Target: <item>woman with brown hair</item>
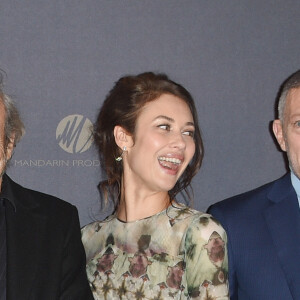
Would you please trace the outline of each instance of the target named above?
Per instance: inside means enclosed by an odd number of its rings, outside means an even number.
[[[162,74],[143,73],[136,76],[127,76],[120,79],[109,93],[100,110],[94,129],[94,139],[99,151],[100,159],[106,178],[99,186],[104,202],[113,201],[115,209],[113,214],[103,221],[91,223],[82,229],[82,238],[87,257],[87,273],[95,299],[228,299],[226,234],[221,226],[211,216],[192,209],[176,201],[176,195],[181,192],[191,201],[190,182],[200,167],[203,155],[203,148],[194,101],[188,91]]]

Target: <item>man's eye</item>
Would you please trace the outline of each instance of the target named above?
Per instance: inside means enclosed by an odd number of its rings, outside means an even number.
[[[295,127],[300,127],[300,120],[295,122],[294,123]]]
[[[170,131],[170,125],[166,124],[162,124],[158,126],[160,128],[164,130]]]

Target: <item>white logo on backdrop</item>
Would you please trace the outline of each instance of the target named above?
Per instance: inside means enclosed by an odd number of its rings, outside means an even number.
[[[91,130],[92,124],[90,120],[82,115],[74,114],[75,115],[70,115],[61,120],[58,125],[56,131],[56,139],[60,147],[65,151],[73,154],[78,153],[82,153],[89,149],[92,143],[92,134]]]
[[[77,114],[67,116],[60,121],[57,127],[56,132],[56,139],[60,147],[65,151],[72,154],[82,153],[89,149],[93,141],[91,129],[92,125],[91,121],[84,116]],[[44,159],[36,158],[33,158],[25,160],[22,159],[14,161],[14,166],[19,167],[56,167],[100,167],[100,161],[96,159],[88,159],[84,160],[80,159],[64,160],[57,158],[53,160]]]

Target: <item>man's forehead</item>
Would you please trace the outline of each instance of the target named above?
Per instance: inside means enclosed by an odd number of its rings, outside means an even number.
[[[300,101],[300,87],[296,87],[298,88],[293,88],[288,92],[287,97],[287,102],[290,102],[291,100],[293,101],[297,100],[295,101]]]
[[[300,107],[300,87],[298,88],[294,88],[289,91],[286,98],[285,109],[286,112],[290,112],[291,110],[293,111],[299,107]]]

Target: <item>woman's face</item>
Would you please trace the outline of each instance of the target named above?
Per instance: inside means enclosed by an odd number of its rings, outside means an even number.
[[[139,188],[144,188],[152,192],[170,191],[184,171],[194,155],[195,149],[195,145],[193,137],[195,129],[194,122],[191,112],[187,104],[181,99],[173,95],[168,94],[164,94],[155,100],[148,102],[143,108],[137,120],[133,147],[128,147],[124,164],[125,175],[128,179],[138,185]]]

